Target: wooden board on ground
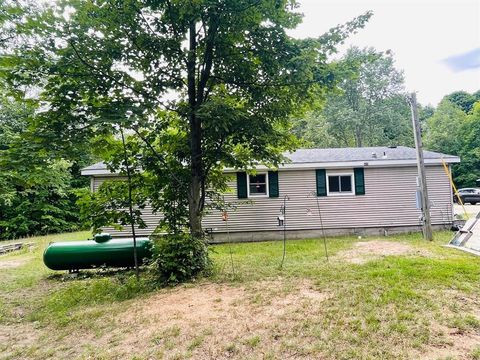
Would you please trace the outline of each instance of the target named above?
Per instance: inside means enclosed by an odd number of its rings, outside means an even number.
[[[447,246],[455,248],[480,256],[480,212],[476,217],[468,220],[465,224],[463,228],[457,232],[457,233]]]
[[[13,251],[15,251],[20,250],[26,246],[32,246],[32,243],[11,243],[13,244],[1,245],[0,248],[0,255],[3,254]]]

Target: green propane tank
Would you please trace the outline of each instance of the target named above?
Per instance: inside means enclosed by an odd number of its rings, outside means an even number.
[[[44,264],[49,268],[53,270],[75,270],[93,268],[104,266],[107,267],[134,267],[133,243],[133,239],[112,239],[110,234],[103,233],[95,235],[94,240],[75,241],[55,242],[48,245],[44,252],[43,257]],[[152,255],[151,250],[152,245],[148,238],[136,238],[137,252],[137,256],[139,264],[143,263],[145,259],[149,259]]]

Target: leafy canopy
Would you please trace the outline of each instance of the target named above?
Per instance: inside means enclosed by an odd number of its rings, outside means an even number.
[[[299,40],[289,37],[286,31],[299,24],[302,16],[295,11],[297,5],[294,0],[199,0],[191,2],[175,0],[156,0],[95,1],[63,0],[53,4],[20,6],[20,21],[9,20],[10,26],[4,28],[4,32],[14,30],[16,36],[2,52],[2,74],[14,88],[34,84],[40,89],[38,98],[42,111],[36,115],[36,129],[43,139],[59,150],[70,147],[79,142],[94,138],[104,153],[111,168],[124,172],[126,163],[136,171],[134,175],[141,178],[153,208],[166,214],[165,226],[175,232],[178,227],[189,226],[196,236],[201,228],[201,219],[208,203],[215,203],[219,192],[225,188],[225,179],[220,172],[223,167],[245,168],[259,162],[275,166],[282,158],[282,150],[294,148],[297,144],[290,131],[288,119],[294,115],[299,116],[324,98],[327,91],[336,85],[337,65],[328,63],[327,58],[349,34],[364,26],[372,14],[367,13],[317,38]],[[102,137],[118,134],[120,127],[128,133],[129,159],[123,163],[114,143],[102,144]]]
[[[446,96],[440,103],[431,117],[426,120],[426,125],[424,130],[425,136],[425,145],[427,149],[460,156],[461,163],[452,165],[452,170],[455,182],[458,187],[476,187],[476,179],[480,179],[480,101],[474,103],[471,110],[468,114],[457,104],[448,100],[449,96]]]
[[[1,96],[0,101],[0,239],[9,239],[34,235],[76,230],[80,226],[75,204],[76,197],[72,188],[74,184],[72,173],[72,162],[62,159],[53,159],[45,149],[34,141],[28,128],[30,120],[34,112],[32,104],[28,102],[19,103],[9,96]]]
[[[395,68],[392,54],[388,51],[383,53],[371,48],[362,49],[355,47],[351,47],[338,63],[341,79],[335,92],[328,96],[324,109],[314,111],[307,117],[297,121],[295,127],[295,132],[312,146],[331,147],[371,146],[388,145],[412,145],[412,133],[409,107],[403,95],[404,87],[404,80],[403,73]]]

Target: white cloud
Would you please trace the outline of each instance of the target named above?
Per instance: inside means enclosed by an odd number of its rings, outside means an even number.
[[[397,62],[397,68],[405,70],[406,86],[409,91],[417,91],[419,100],[423,104],[437,104],[445,94],[458,90],[473,92],[480,89],[480,69],[467,70],[460,73],[453,71],[442,61],[450,56],[472,50],[480,45],[480,1],[475,0],[325,0],[300,0],[300,10],[305,15],[303,24],[291,32],[293,36],[301,38],[319,36],[337,24],[344,23],[369,10],[374,10],[374,15],[365,28],[347,40],[341,48],[342,52],[351,45],[356,45],[361,47],[372,46],[379,50],[391,49]]]

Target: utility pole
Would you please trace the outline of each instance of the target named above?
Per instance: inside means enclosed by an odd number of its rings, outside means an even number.
[[[417,157],[418,181],[418,185],[420,189],[422,214],[423,235],[424,239],[431,241],[433,240],[433,236],[431,224],[430,209],[430,204],[429,202],[425,168],[421,134],[421,130],[418,117],[418,110],[417,106],[416,93],[412,93],[408,98],[410,104],[411,110],[414,135]]]

